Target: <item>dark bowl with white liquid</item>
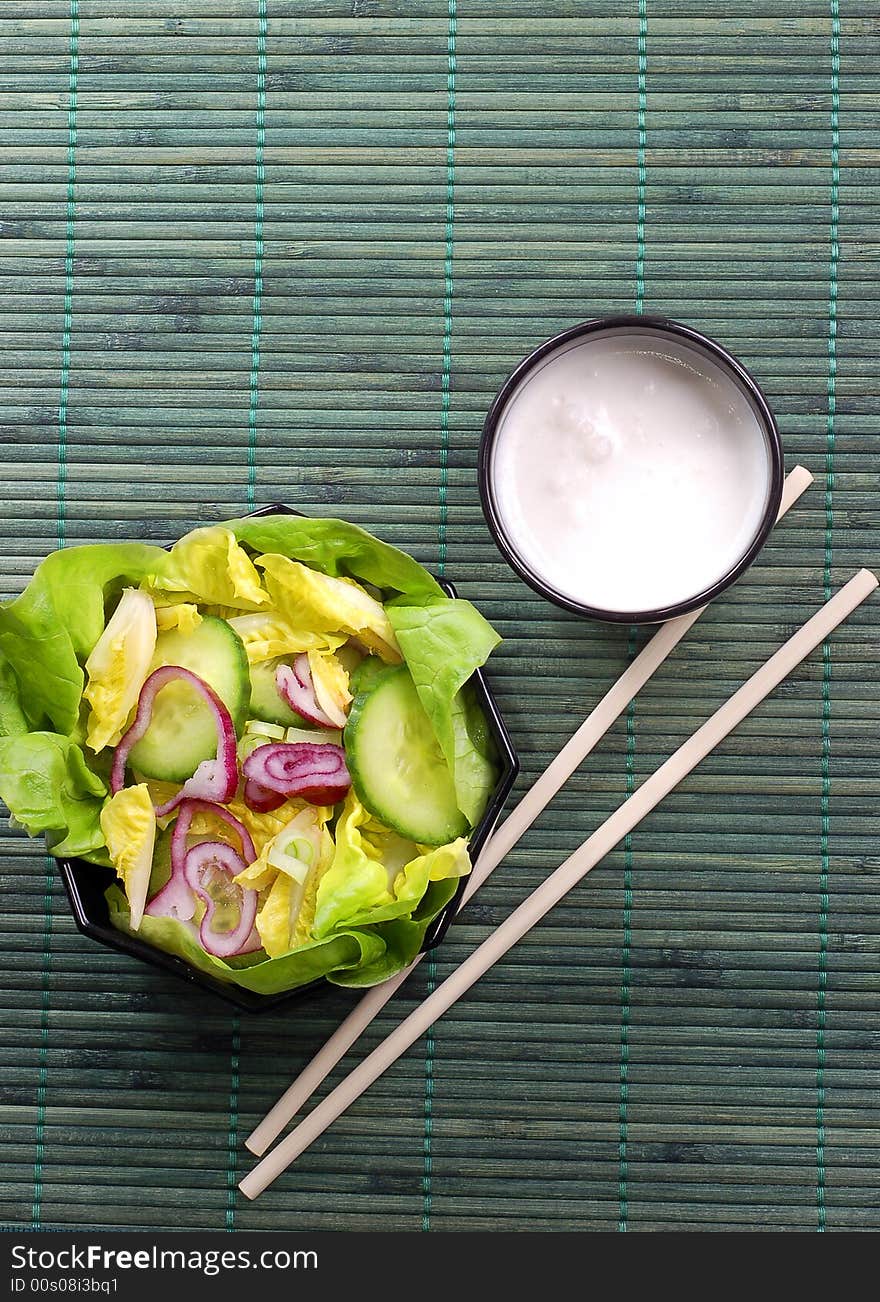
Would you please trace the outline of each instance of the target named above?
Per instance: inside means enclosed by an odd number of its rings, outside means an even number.
[[[703,607],[735,582],[752,564],[769,536],[779,512],[784,480],[783,446],[774,415],[757,381],[740,361],[718,342],[682,323],[655,316],[627,315],[594,319],[578,324],[543,342],[516,367],[503,384],[486,417],[479,450],[478,467],[480,499],[487,524],[499,550],[513,570],[540,595],[578,616],[616,623],[659,623]],[[499,452],[512,427],[511,416],[531,385],[547,383],[550,368],[578,349],[586,359],[603,349],[631,350],[633,357],[657,355],[677,362],[717,390],[719,404],[739,404],[757,430],[763,443],[766,471],[760,508],[741,545],[728,563],[692,591],[619,609],[600,601],[595,602],[561,586],[552,573],[553,564],[538,564],[499,486]],[[539,421],[530,435],[540,455],[552,453]],[[590,380],[597,388],[601,383],[601,370],[593,370]],[[695,527],[690,546],[700,549],[699,530]],[[654,536],[659,546],[664,540],[659,527]],[[646,417],[650,417],[650,400],[645,400]],[[531,401],[539,390],[533,387]]]

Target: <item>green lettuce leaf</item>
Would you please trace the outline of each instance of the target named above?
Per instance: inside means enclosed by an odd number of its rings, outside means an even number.
[[[126,583],[135,583],[168,563],[166,551],[146,544],[122,543],[76,547],[52,553],[41,563],[22,594],[0,610],[0,649],[16,675],[22,709],[32,727],[43,727],[48,720],[60,734],[70,735],[77,725],[84,682],[80,659],[85,660],[105,627],[105,600],[119,593]]]
[[[28,721],[21,704],[18,681],[8,660],[0,652],[0,737],[14,736],[27,732],[29,727]]]
[[[455,882],[471,869],[464,838],[446,845],[423,850],[375,822],[351,790],[336,823],[333,861],[322,875],[317,891],[314,932],[319,937],[328,935],[343,927],[360,927],[409,917],[416,910],[430,883],[451,879]]]
[[[0,739],[0,794],[15,818],[32,837],[45,833],[51,853],[61,856],[78,856],[94,851],[105,844],[99,821],[100,812],[107,789],[104,782],[88,767],[81,748],[68,738],[49,732],[33,732]]]
[[[413,962],[421,949],[428,926],[452,898],[458,888],[459,878],[451,877],[440,881],[430,882],[420,904],[411,917],[389,921],[374,928],[385,940],[385,953],[369,964],[334,974],[329,979],[336,985],[351,988],[367,987],[388,980]]]
[[[379,983],[407,967],[419,951],[430,917],[416,921],[389,923],[382,927],[350,929],[311,943],[290,954],[272,960],[251,956],[226,962],[202,951],[190,928],[174,919],[144,916],[138,933],[131,932],[127,900],[121,888],[114,883],[106,892],[112,925],[125,934],[134,935],[164,951],[182,958],[194,967],[224,982],[237,985],[261,994],[271,995],[297,988],[323,977],[338,985],[363,987]],[[431,917],[436,916],[448,897],[444,891],[433,896]]]
[[[250,548],[261,553],[281,553],[334,577],[347,577],[367,582],[381,589],[406,595],[409,600],[418,603],[435,598],[443,598],[442,589],[424,568],[409,555],[378,539],[356,525],[331,518],[312,518],[282,515],[270,515],[248,519],[239,519],[225,522],[225,526]]]
[[[453,775],[458,806],[472,826],[479,820],[494,779],[494,769],[487,789],[487,770],[467,728],[467,702],[458,699],[461,689],[500,641],[500,637],[470,603],[456,599],[441,598],[421,607],[394,601],[387,606],[388,614],[422,702]]]
[[[498,759],[494,744],[489,734],[486,719],[472,686],[466,683],[452,701],[452,720],[455,754],[454,772],[456,783],[456,793],[459,806],[472,825],[476,824],[485,809],[498,777]]]
[[[351,925],[377,907],[391,903],[394,898],[389,889],[389,874],[384,864],[364,835],[364,826],[369,820],[369,814],[350,791],[336,824],[334,836],[335,844],[332,862],[322,876],[318,886],[313,931],[317,936],[327,936],[340,927]]]
[[[383,952],[370,962],[361,964],[354,968],[333,973],[329,978],[333,984],[349,988],[362,988],[372,986],[388,980],[409,965],[419,953],[427,925],[407,919],[388,921],[383,927],[375,929],[381,932],[384,943]]]

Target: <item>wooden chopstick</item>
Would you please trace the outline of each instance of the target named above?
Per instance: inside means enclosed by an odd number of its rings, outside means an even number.
[[[862,569],[771,657],[552,874],[479,947],[242,1180],[239,1187],[248,1198],[256,1198],[380,1076],[630,832],[811,652],[877,588],[879,579],[871,572]]]
[[[706,607],[665,623],[588,716],[486,844],[471,873],[459,909],[463,907],[517,843],[548,804],[701,615]],[[369,990],[244,1142],[249,1150],[261,1157],[409,976],[424,956],[420,957],[395,977]],[[786,478],[777,523],[803,494],[814,478],[804,467],[795,466]]]

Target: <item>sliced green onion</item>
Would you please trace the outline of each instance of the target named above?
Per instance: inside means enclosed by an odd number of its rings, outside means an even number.
[[[283,740],[285,735],[285,729],[281,726],[257,720],[248,720],[245,727],[245,733],[263,737],[267,737],[274,740]]]
[[[237,744],[237,757],[241,765],[255,749],[264,744],[263,740],[257,735],[246,733]]]
[[[273,847],[280,853],[293,855],[310,867],[315,858],[316,846],[314,840],[301,835],[299,829],[288,825],[274,838]]]
[[[310,865],[314,859],[314,845],[310,842],[301,838],[296,838],[290,844],[289,850],[295,854],[297,858]]]
[[[322,729],[305,729],[293,727],[287,729],[286,740],[289,744],[303,743],[315,745],[326,744],[333,744],[338,746],[340,741],[340,732]]]
[[[286,853],[273,844],[267,855],[267,861],[270,866],[274,867],[290,876],[300,884],[304,883],[310,871],[310,865],[297,858]]]

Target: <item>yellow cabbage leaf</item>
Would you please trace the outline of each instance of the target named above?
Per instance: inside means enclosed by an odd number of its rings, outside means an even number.
[[[319,706],[335,726],[344,727],[347,720],[348,709],[353,698],[349,688],[349,675],[339,659],[330,651],[308,651],[308,661],[316,700]]]
[[[271,843],[265,847],[259,858],[235,879],[239,883],[267,893],[257,914],[256,925],[264,949],[272,959],[287,953],[311,939],[319,882],[332,861],[334,852],[333,839],[326,827],[326,819],[332,811],[315,807],[314,816],[320,838],[319,854],[302,884],[286,872],[268,864]]]
[[[145,783],[119,791],[104,803],[100,815],[100,823],[110,857],[117,874],[122,881],[129,904],[132,930],[138,931],[142,918],[151,875],[156,831],[156,817],[151,797]]]
[[[267,589],[273,605],[295,626],[323,632],[342,632],[354,637],[389,663],[398,663],[403,659],[396,636],[383,606],[354,580],[331,577],[279,554],[265,554],[257,558],[256,563],[263,571]]]
[[[334,861],[319,883],[314,931],[318,939],[340,927],[365,925],[412,915],[430,882],[466,875],[471,868],[466,839],[462,838],[441,847],[419,846],[398,835],[370,816],[352,790],[347,796],[336,825]]]
[[[395,878],[393,886],[393,894],[398,903],[408,902],[413,908],[421,900],[429,883],[468,875],[472,869],[466,838],[461,837],[450,843],[437,847],[421,847],[422,853],[402,867]]]
[[[345,639],[341,636],[334,637],[295,626],[274,611],[267,611],[230,618],[228,622],[243,643],[250,663],[255,664],[266,660],[321,649],[334,651]]]
[[[195,604],[182,602],[163,606],[157,605],[155,610],[157,626],[160,631],[166,631],[176,629],[185,634],[192,633],[202,621],[202,616]]]
[[[87,744],[96,752],[119,741],[125,729],[149,670],[156,643],[157,629],[153,605],[149,598],[137,589],[126,589],[102,635],[91,652],[85,664],[86,680],[83,696],[91,707],[87,727]]]
[[[196,594],[198,601],[239,609],[254,610],[268,605],[268,598],[260,583],[259,576],[246,551],[239,544],[231,531],[221,526],[208,526],[194,529],[172,546],[166,573],[152,579],[153,585],[166,590]]]

